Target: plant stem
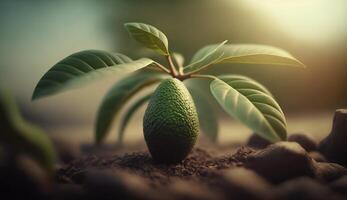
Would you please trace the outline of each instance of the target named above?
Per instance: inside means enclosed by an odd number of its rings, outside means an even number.
[[[174,77],[176,77],[178,75],[174,65],[170,54],[169,54],[166,56],[170,69],[173,76]]]
[[[162,65],[159,63],[155,62],[156,66],[162,70],[163,71],[169,74],[170,74],[170,71]]]

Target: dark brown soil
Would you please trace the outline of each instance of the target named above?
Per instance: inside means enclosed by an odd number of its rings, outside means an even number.
[[[244,146],[231,145],[225,146],[210,143],[201,139],[189,156],[180,163],[167,165],[156,163],[146,149],[144,142],[130,146],[101,145],[97,147],[93,145],[84,145],[80,148],[59,142],[54,142],[61,162],[56,167],[54,181],[46,174],[36,173],[35,163],[5,154],[0,162],[0,197],[5,194],[13,199],[64,199],[101,199],[178,200],[216,200],[236,199],[277,200],[306,200],[347,199],[347,166],[346,162],[347,142],[347,110],[338,110],[335,115],[332,132],[318,144],[313,138],[303,134],[292,134],[288,140],[271,144],[256,136],[252,136]]]
[[[72,185],[68,190],[59,191],[59,194],[70,193],[78,187],[77,193],[81,198],[104,199],[344,199],[345,192],[335,189],[345,187],[340,179],[346,180],[347,171],[345,167],[334,163],[324,162],[311,156],[302,146],[295,142],[281,142],[262,148],[254,148],[246,146],[231,149],[218,147],[212,148],[205,144],[193,150],[188,157],[180,163],[169,165],[155,163],[146,150],[138,151],[131,153],[119,153],[112,156],[104,152],[86,156],[77,159],[58,169],[55,177],[59,187]]]
[[[56,178],[59,183],[73,183],[82,184],[85,172],[91,169],[97,169],[101,170],[106,169],[116,170],[121,169],[140,176],[146,178],[153,187],[170,183],[171,178],[180,178],[190,180],[208,182],[212,181],[213,177],[221,170],[238,166],[242,166],[250,153],[254,152],[253,148],[244,147],[239,148],[235,154],[228,155],[217,157],[212,156],[209,152],[200,148],[195,148],[186,159],[179,163],[174,165],[158,164],[154,162],[148,152],[143,151],[113,156],[103,156],[89,155],[72,162],[65,167],[59,169]]]
[[[1,188],[6,188],[5,192],[10,193],[13,198],[66,200],[71,199],[121,199],[158,200],[163,199],[175,200],[180,199],[184,200],[195,199],[213,200],[242,199],[271,200],[296,199],[346,199],[347,195],[343,188],[347,188],[347,170],[344,166],[334,163],[325,158],[317,151],[308,152],[297,142],[280,142],[261,147],[239,146],[241,147],[212,145],[208,143],[201,142],[193,150],[186,159],[177,164],[161,164],[154,162],[150,155],[142,144],[128,147],[114,147],[105,145],[101,147],[84,146],[82,153],[70,157],[75,159],[58,165],[56,170],[54,184],[45,189],[40,186],[47,186],[47,184],[36,181],[37,177],[32,171],[12,168],[17,164],[11,164],[0,165],[3,179]],[[38,186],[28,192],[14,190],[10,188],[18,188],[22,184],[24,189],[30,186]],[[303,141],[301,135],[299,141]],[[32,169],[30,166],[24,169]]]

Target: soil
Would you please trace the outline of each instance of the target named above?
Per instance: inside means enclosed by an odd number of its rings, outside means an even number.
[[[201,144],[193,150],[187,158],[180,163],[172,165],[160,164],[154,162],[146,150],[137,151],[130,153],[125,153],[118,149],[121,153],[111,156],[110,149],[87,155],[70,162],[58,170],[56,174],[56,182],[60,185],[76,185],[81,187],[81,196],[96,199],[150,199],[329,199],[344,199],[347,192],[343,193],[340,188],[336,191],[328,184],[335,185],[341,182],[341,178],[346,179],[347,171],[343,166],[327,162],[323,162],[319,159],[315,160],[317,153],[319,158],[324,157],[318,152],[312,151],[315,157],[312,157],[297,141],[279,143],[261,148],[256,148],[248,146],[234,147],[220,147],[205,143]],[[302,137],[298,137],[300,142],[302,141]]]
[[[21,170],[15,169],[11,166],[0,166],[4,178],[2,188],[11,193],[12,198],[41,199],[143,199],[149,200],[164,199],[204,199],[208,200],[219,199],[329,199],[346,199],[347,195],[347,169],[343,166],[335,163],[331,163],[319,152],[313,147],[309,153],[302,146],[303,136],[297,137],[299,141],[283,142],[262,146],[253,143],[258,140],[253,137],[249,139],[256,148],[246,145],[237,147],[233,146],[220,146],[206,142],[201,142],[192,151],[186,159],[179,163],[170,165],[155,163],[143,144],[126,147],[119,147],[105,146],[96,149],[90,145],[84,145],[82,153],[78,155],[69,155],[72,161],[62,158],[55,174],[54,183],[43,190],[40,186],[48,184],[36,181],[31,171],[25,170],[18,174]],[[29,193],[19,193],[15,190],[20,184],[22,188],[32,188]],[[65,149],[61,156],[69,154],[66,148],[55,148],[59,149]],[[60,141],[59,145],[65,146]]]
[[[116,170],[120,169],[140,176],[146,178],[153,187],[170,184],[170,178],[181,178],[187,180],[202,181],[207,183],[211,182],[214,175],[221,170],[226,169],[231,167],[242,166],[248,155],[254,151],[253,149],[246,147],[242,147],[238,149],[236,153],[227,156],[214,157],[207,151],[201,148],[195,148],[186,159],[180,163],[173,165],[159,164],[154,162],[147,151],[143,151],[113,156],[102,156],[90,155],[80,159],[75,160],[59,170],[56,177],[59,183],[82,183],[81,175],[90,169],[100,169],[98,170],[111,169]]]
[[[346,135],[347,125],[347,110],[338,110],[335,116],[332,132],[318,144],[311,136],[298,133],[289,135],[288,141],[270,144],[254,134],[249,139],[247,143],[242,146],[222,146],[201,140],[199,142],[186,159],[179,163],[168,165],[154,162],[143,143],[127,146],[104,145],[97,148],[92,145],[82,145],[77,152],[75,146],[69,145],[61,141],[54,141],[61,162],[56,167],[55,176],[53,181],[34,170],[33,163],[21,162],[10,156],[3,155],[4,159],[0,160],[0,190],[2,194],[10,195],[11,199],[86,199],[123,199],[157,200],[163,199],[176,200],[202,199],[209,200],[219,199],[294,200],[307,199],[311,200],[342,199],[347,199],[347,171],[346,166],[347,139]]]

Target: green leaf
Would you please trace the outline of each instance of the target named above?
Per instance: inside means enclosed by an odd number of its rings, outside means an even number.
[[[223,76],[218,76],[218,78],[229,84],[229,83],[233,85],[234,87],[239,88],[254,88],[254,89],[262,92],[267,94],[271,96],[273,96],[269,90],[267,88],[256,81],[248,77],[240,75],[221,75]]]
[[[122,108],[131,97],[138,92],[147,86],[157,83],[164,79],[166,76],[161,74],[149,73],[138,73],[125,78],[118,82],[108,91],[101,104],[97,115],[96,122],[96,127],[95,132],[96,142],[99,143],[105,138],[112,123],[114,119]]]
[[[258,83],[255,85],[253,81],[249,81],[247,86],[243,83],[239,84],[245,80],[241,81],[237,79],[233,80],[230,77],[224,81],[217,78],[210,83],[210,88],[213,95],[225,111],[230,115],[238,119],[247,126],[262,137],[272,142],[286,139],[286,124],[285,117],[279,106],[273,98],[262,90],[258,88]]]
[[[129,33],[134,39],[148,48],[152,49],[159,53],[163,55],[167,55],[169,54],[168,45],[168,40],[164,33],[161,32],[161,31],[154,27],[154,26],[142,23],[126,23],[125,26]]]
[[[193,98],[198,114],[200,125],[200,127],[202,131],[211,141],[216,142],[217,140],[219,129],[218,122],[218,118],[216,113],[211,102],[209,100],[206,94],[200,89],[191,84],[190,83],[187,87]]]
[[[206,67],[219,61],[223,55],[224,54],[222,50],[221,50],[223,45],[228,41],[226,40],[221,43],[220,44],[207,47],[204,48],[198,51],[193,57],[190,63],[190,64],[183,68],[185,73],[190,72],[194,72],[202,69]]]
[[[18,153],[22,153],[30,156],[39,164],[44,168],[52,172],[54,168],[54,163],[56,159],[56,155],[52,144],[50,140],[46,134],[42,130],[26,121],[22,117],[20,113],[16,103],[13,97],[8,93],[0,90],[0,139],[4,144],[8,145],[14,150]]]
[[[179,53],[175,52],[172,53],[172,57],[173,57],[175,61],[178,66],[183,66],[184,64],[184,62],[185,60],[183,55]]]
[[[120,123],[121,125],[119,131],[118,138],[118,142],[120,142],[120,144],[123,140],[123,136],[124,136],[125,129],[129,121],[135,112],[145,103],[149,100],[153,93],[150,93],[136,100],[129,108],[126,112]]]
[[[65,90],[77,87],[85,83],[88,83],[106,76],[123,74],[132,72],[145,67],[153,63],[152,59],[144,58],[134,61],[124,55],[117,53],[109,53],[105,51],[95,50],[86,50],[71,55],[57,63],[47,72],[43,76],[38,83],[34,91],[32,98],[34,100],[45,96],[52,95]]]
[[[171,53],[171,55],[173,58],[175,65],[176,69],[179,73],[183,74],[183,68],[184,60],[184,56],[181,54],[176,52],[172,52],[174,53]]]
[[[286,51],[275,47],[263,45],[241,44],[230,44],[228,45],[224,45],[221,49],[224,53],[217,63],[234,63],[257,64],[261,64],[282,65],[295,66],[302,67],[306,66],[303,64]],[[216,46],[215,44],[211,46]]]

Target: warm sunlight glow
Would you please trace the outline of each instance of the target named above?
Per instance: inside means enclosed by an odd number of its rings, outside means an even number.
[[[323,43],[336,42],[340,42],[347,33],[347,24],[345,19],[347,19],[347,1],[343,0],[336,0],[332,1],[326,0],[292,0],[288,1],[278,0],[248,0],[246,1],[258,11],[268,14],[273,21],[270,21],[271,24],[273,22],[282,29],[290,34],[295,38],[311,42],[319,42]]]

